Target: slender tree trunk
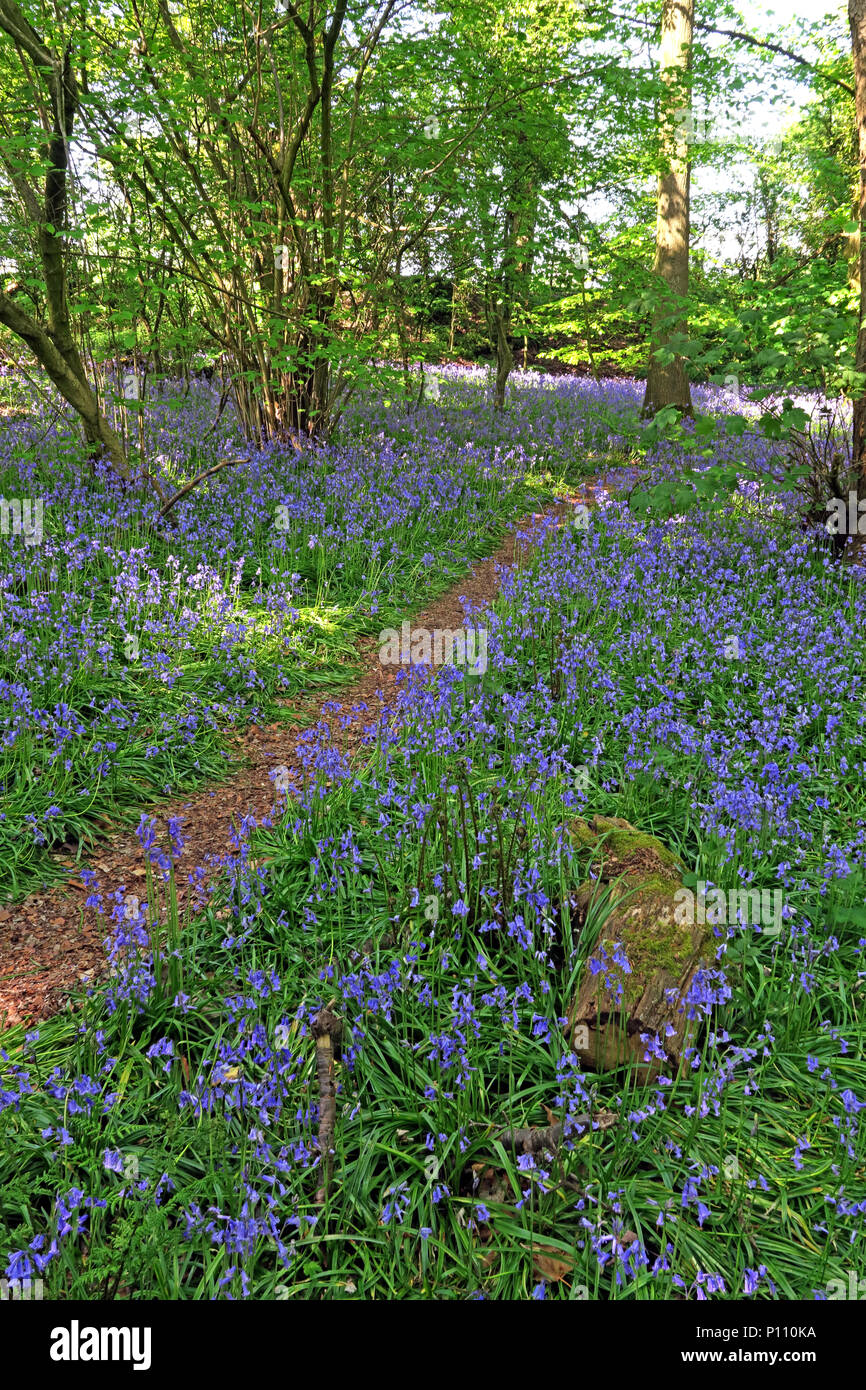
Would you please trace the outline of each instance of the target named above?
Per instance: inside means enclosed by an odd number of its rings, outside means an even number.
[[[454,350],[455,336],[457,320],[457,298],[458,290],[456,278],[452,283],[451,310],[449,341],[449,354],[453,354]]]
[[[860,288],[860,244],[859,221],[860,178],[859,174],[853,189],[851,207],[853,221],[858,223],[857,230],[843,233],[843,241],[848,269],[848,285],[859,294]]]
[[[12,298],[0,291],[0,321],[26,344],[60,393],[80,417],[86,441],[92,456],[106,455],[120,476],[127,477],[129,472],[127,460],[121,441],[100,410],[97,397],[86,377],[76,348],[75,357],[80,368],[80,375],[55,344],[50,329],[40,324],[16,304]]]
[[[855,82],[855,106],[858,140],[859,172],[858,222],[859,226],[859,326],[855,357],[855,371],[866,374],[866,239],[864,223],[866,216],[866,0],[849,0],[848,10],[851,32]],[[853,419],[852,460],[858,475],[858,495],[866,496],[866,384],[854,402]]]
[[[46,164],[42,208],[28,182],[15,178],[15,185],[36,227],[45,288],[48,321],[43,325],[20,307],[12,297],[0,290],[0,321],[27,345],[58,390],[80,417],[91,456],[106,455],[119,475],[128,478],[129,470],[122,443],[100,411],[97,397],[89,383],[72,329],[67,290],[67,251],[64,241],[68,223],[68,179],[69,145],[79,104],[78,89],[73,69],[71,44],[61,56],[52,54],[13,0],[0,0],[0,30],[13,40],[26,72],[25,53],[38,71],[47,100],[43,110]]]
[[[514,356],[510,340],[515,305],[521,306],[525,315],[528,309],[528,290],[532,261],[537,202],[531,178],[522,170],[515,173],[505,211],[503,249],[498,284],[491,285],[488,297],[487,315],[490,335],[496,358],[496,380],[494,407],[500,411],[504,409],[507,382],[514,365]],[[518,143],[525,143],[521,136]]]
[[[494,403],[496,409],[500,411],[504,409],[507,381],[514,364],[514,359],[508,337],[506,321],[498,306],[494,306],[494,316],[496,343],[496,383]]]
[[[759,169],[756,185],[766,237],[766,261],[768,266],[772,266],[778,255],[779,238],[778,233],[778,206],[769,179],[763,171]]]
[[[686,332],[686,324],[679,317],[681,302],[688,296],[689,270],[690,167],[687,136],[688,122],[676,119],[689,100],[683,81],[690,71],[694,21],[694,0],[663,0],[660,63],[663,86],[660,102],[660,120],[664,166],[658,183],[657,226],[654,272],[659,282],[660,298],[653,316],[650,354],[642,415],[650,417],[663,407],[673,405],[685,413],[692,414],[690,388],[682,360],[678,355],[667,361],[670,339]]]

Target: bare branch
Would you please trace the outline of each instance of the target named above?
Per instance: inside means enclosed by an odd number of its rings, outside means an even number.
[[[249,458],[230,458],[221,460],[210,468],[201,472],[164,503],[159,512],[159,517],[164,518],[176,504],[186,496],[200,482],[212,476],[228,465],[244,464],[249,462]]]

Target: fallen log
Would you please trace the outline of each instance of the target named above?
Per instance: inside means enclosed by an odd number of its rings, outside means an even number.
[[[683,864],[655,837],[643,833],[623,819],[595,816],[591,823],[576,821],[570,829],[577,847],[591,851],[598,877],[582,883],[572,900],[577,929],[595,930],[601,915],[600,930],[567,1013],[566,1033],[571,1046],[588,1070],[603,1071],[631,1065],[642,1083],[654,1080],[665,1067],[679,1072],[696,1024],[688,1019],[684,1003],[711,932],[702,924],[689,922],[678,908],[682,893]]]

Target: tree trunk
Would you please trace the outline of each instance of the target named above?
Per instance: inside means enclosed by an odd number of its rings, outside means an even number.
[[[860,290],[860,254],[859,209],[860,180],[859,174],[853,189],[851,208],[852,214],[852,221],[857,223],[857,230],[843,233],[842,237],[848,269],[848,286],[859,294]]]
[[[494,407],[498,412],[504,409],[507,381],[513,367],[514,359],[508,338],[506,320],[502,310],[502,306],[491,299],[490,315],[496,352],[496,380],[494,400]]]
[[[453,355],[457,320],[457,304],[458,288],[456,278],[452,282],[451,311],[449,341],[449,354]]]
[[[859,324],[855,356],[855,371],[866,374],[866,236],[864,232],[864,219],[866,215],[866,0],[849,0],[848,10],[851,32],[855,82],[855,107],[858,138],[859,172],[858,222],[859,228]],[[858,477],[857,489],[860,496],[866,496],[866,384],[854,401],[853,418],[852,461]]]
[[[0,0],[0,30],[14,41],[25,72],[30,76],[23,54],[33,60],[48,98],[42,108],[46,163],[42,209],[26,180],[15,184],[36,226],[47,304],[47,324],[41,324],[18,305],[10,296],[0,290],[0,321],[27,345],[61,394],[80,416],[91,457],[105,454],[121,477],[130,476],[123,444],[100,411],[96,395],[89,384],[72,329],[67,290],[67,251],[64,239],[68,222],[67,182],[70,141],[79,104],[78,89],[72,65],[71,44],[60,58],[51,53],[13,0]]]
[[[772,266],[778,255],[779,243],[778,206],[769,179],[763,170],[759,170],[757,178],[757,189],[766,236],[766,262],[768,267]]]
[[[129,475],[128,463],[121,441],[100,410],[97,398],[88,381],[76,349],[73,357],[80,369],[80,375],[56,345],[49,329],[40,324],[16,304],[12,298],[0,290],[0,322],[24,342],[63,397],[79,416],[91,457],[106,455],[117,473],[126,479]]]
[[[670,339],[686,332],[686,325],[680,316],[682,301],[687,297],[689,278],[689,178],[688,121],[676,120],[688,99],[683,82],[690,70],[694,22],[694,0],[663,0],[660,63],[663,87],[660,102],[660,119],[663,166],[658,185],[657,226],[654,272],[659,282],[660,297],[653,314],[651,345],[642,415],[649,418],[665,406],[675,406],[688,415],[692,413],[690,389],[681,356],[667,360]]]

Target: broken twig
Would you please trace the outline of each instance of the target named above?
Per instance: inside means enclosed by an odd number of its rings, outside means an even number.
[[[559,1121],[545,1127],[502,1130],[494,1138],[506,1147],[533,1154],[546,1150],[556,1149],[563,1140],[563,1122]],[[609,1128],[617,1122],[617,1116],[612,1112],[601,1111],[594,1114],[584,1113],[570,1117],[568,1136],[576,1135],[579,1128],[603,1130]]]

